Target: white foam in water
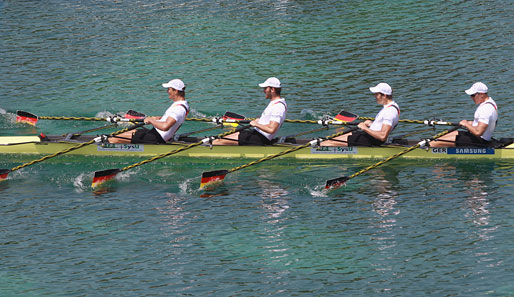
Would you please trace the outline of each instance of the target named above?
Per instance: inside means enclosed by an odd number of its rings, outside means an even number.
[[[124,181],[129,181],[132,176],[138,174],[139,170],[135,169],[131,169],[126,171],[121,172],[116,175],[116,180],[126,182]]]
[[[84,184],[84,181],[87,180],[92,180],[92,175],[89,173],[82,173],[74,179],[73,184],[76,192],[79,193],[85,192],[87,188]]]
[[[181,193],[188,193],[187,190],[189,188],[188,185],[195,180],[194,178],[192,179],[187,179],[184,181],[180,183],[179,182],[179,186]]]
[[[314,188],[311,188],[307,186],[304,188],[312,195],[310,196],[317,197],[328,197],[327,193],[329,192],[325,190],[324,187],[320,189],[319,186]]]
[[[0,114],[6,114],[7,113],[4,109],[0,108]]]

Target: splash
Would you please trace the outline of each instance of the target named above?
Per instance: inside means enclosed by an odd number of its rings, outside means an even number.
[[[305,189],[309,192],[312,197],[328,197],[328,191],[322,186],[316,186],[313,188],[308,187],[310,186],[305,186]]]
[[[85,186],[84,180],[91,180],[92,178],[91,174],[86,173],[82,173],[74,179],[73,183],[75,190],[75,192],[79,193],[83,193],[84,192],[89,188],[89,186]]]

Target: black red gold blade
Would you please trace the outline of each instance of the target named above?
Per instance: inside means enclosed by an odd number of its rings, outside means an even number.
[[[12,171],[9,169],[0,169],[0,181],[2,181],[6,179],[7,179],[8,174]]]
[[[16,115],[16,122],[20,123],[24,123],[29,124],[35,126],[38,120],[38,117],[35,115],[31,113],[23,111],[17,111]]]
[[[125,118],[130,119],[143,119],[147,116],[145,114],[141,113],[138,112],[133,110],[126,111]]]
[[[215,183],[219,183],[223,181],[225,177],[228,172],[227,170],[218,170],[214,171],[211,171],[202,173],[200,189],[201,187],[201,189],[207,186],[211,186]]]
[[[350,180],[349,179],[349,177],[345,176],[344,177],[340,177],[335,179],[327,180],[326,184],[325,189],[334,189],[339,187],[343,185],[345,185],[346,181]]]
[[[223,116],[224,121],[225,120],[229,119],[234,120],[244,120],[245,118],[245,116],[241,115],[231,112],[227,111]]]
[[[92,188],[95,188],[115,178],[116,174],[120,172],[122,170],[118,169],[110,169],[106,170],[100,171],[95,172],[95,173],[92,184]]]
[[[342,111],[334,118],[340,121],[347,122],[351,122],[357,119],[358,119],[358,115],[355,114],[350,112],[344,111]]]

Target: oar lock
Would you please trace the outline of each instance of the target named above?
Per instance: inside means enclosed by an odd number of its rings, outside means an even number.
[[[208,145],[211,150],[213,147],[213,141],[218,138],[215,136],[208,136],[210,137],[205,137],[205,138],[201,140],[204,145]]]
[[[103,134],[101,135],[100,135],[95,138],[94,139],[95,143],[100,144],[104,144],[108,143],[108,140],[109,136],[104,134]]]

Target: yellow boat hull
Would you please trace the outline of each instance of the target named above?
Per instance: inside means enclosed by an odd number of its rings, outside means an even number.
[[[391,145],[380,147],[312,147],[304,148],[281,157],[281,158],[312,159],[382,159],[402,151],[408,146]],[[514,159],[514,144],[502,149],[486,148],[440,148],[416,149],[399,157],[405,159],[462,159],[466,160],[485,159],[495,160]],[[255,159],[275,154],[295,146],[293,145],[254,146],[207,146],[201,145],[181,152],[173,156],[181,157],[202,158],[250,158]],[[143,144],[108,144],[104,145],[92,144],[67,153],[69,155],[101,156],[140,157],[149,157],[172,151],[187,144],[178,143],[165,145]],[[73,141],[51,142],[40,141],[37,136],[15,136],[11,137],[0,137],[0,154],[47,155],[78,145],[80,142]]]

